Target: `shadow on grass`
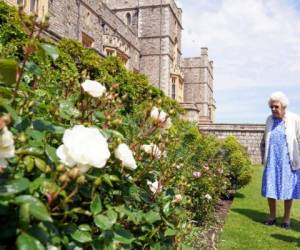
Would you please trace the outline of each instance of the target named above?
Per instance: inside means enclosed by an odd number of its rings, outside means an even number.
[[[237,192],[234,194],[234,198],[245,198],[245,195],[241,193]]]
[[[300,238],[289,236],[278,234],[272,234],[270,235],[276,239],[292,243],[297,243],[297,246],[300,247]]]
[[[269,214],[251,209],[234,208],[230,210],[232,211],[241,214],[247,217],[256,222],[261,223],[263,224],[266,220],[268,218]],[[300,232],[300,222],[294,219],[291,219],[291,230]],[[282,216],[277,219],[277,226],[280,227],[280,224],[282,220]],[[281,236],[284,237],[286,236]],[[300,238],[299,241],[300,243]]]

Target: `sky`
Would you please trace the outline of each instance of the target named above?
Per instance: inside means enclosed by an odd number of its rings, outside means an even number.
[[[270,113],[268,106],[268,99],[272,92],[281,91],[286,94],[290,102],[287,110],[300,114],[300,0],[176,0],[177,4],[183,10],[182,57],[200,56],[200,47],[208,47],[209,59],[214,61],[214,95],[216,102],[216,123],[264,123],[266,118]]]

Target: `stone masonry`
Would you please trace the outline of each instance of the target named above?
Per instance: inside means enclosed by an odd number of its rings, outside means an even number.
[[[259,124],[200,124],[198,129],[204,133],[211,133],[217,136],[218,138],[223,139],[230,135],[234,135],[238,140],[246,149],[251,159],[252,163],[261,164],[263,155],[262,148],[263,138],[265,127],[265,125]]]
[[[201,123],[213,123],[215,118],[215,101],[213,95],[213,62],[208,60],[208,48],[201,48],[201,57],[184,58],[182,62],[182,69],[184,73],[185,86],[184,91],[184,101],[183,105],[187,111],[187,115],[190,117],[198,117],[195,119]]]
[[[151,83],[163,90],[166,95],[180,102],[187,111],[187,118],[196,122],[214,123],[215,102],[213,96],[213,64],[208,59],[207,48],[202,48],[200,57],[183,59],[181,55],[182,10],[178,8],[174,0],[71,0],[67,1],[59,0],[33,0],[29,1],[21,0],[5,0],[11,4],[23,4],[27,12],[36,12],[42,17],[47,13],[50,17],[47,35],[56,41],[64,37],[80,40],[86,47],[94,48],[102,57],[111,55],[120,57],[129,70],[143,73],[148,76]]]

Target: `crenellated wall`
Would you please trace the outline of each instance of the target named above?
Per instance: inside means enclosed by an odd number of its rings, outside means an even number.
[[[230,135],[234,135],[238,140],[247,150],[251,159],[252,163],[261,164],[263,155],[262,148],[263,137],[264,133],[265,125],[259,124],[200,124],[198,129],[204,133],[211,133],[215,135],[220,139],[223,139]]]

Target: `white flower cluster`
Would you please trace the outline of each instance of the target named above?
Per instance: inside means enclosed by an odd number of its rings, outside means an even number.
[[[66,130],[63,136],[63,144],[59,146],[56,152],[57,156],[60,158],[61,162],[70,167],[77,166],[83,174],[91,168],[89,167],[104,168],[106,165],[107,161],[110,157],[110,153],[106,139],[97,128],[93,127],[88,128],[81,125],[77,125],[72,128]],[[120,144],[115,150],[115,154],[116,158],[120,159],[123,165],[128,168],[132,170],[136,169],[137,167],[134,157],[132,152],[126,144]]]
[[[86,92],[93,97],[98,98],[100,98],[106,91],[106,90],[105,86],[104,86],[98,82],[93,80],[85,80],[81,85],[84,91]]]
[[[150,144],[145,144],[141,146],[141,149],[148,154],[152,155],[153,156],[157,159],[160,159],[162,157],[166,157],[166,151],[161,151],[158,146],[152,143]]]
[[[160,110],[156,107],[153,107],[150,114],[151,118],[152,118],[158,122],[162,125],[163,129],[169,129],[172,125],[171,118],[168,116],[169,115],[162,110]]]
[[[5,125],[2,130],[0,132],[0,167],[5,168],[7,167],[7,161],[4,159],[9,158],[16,156],[15,155],[15,149],[13,135],[8,129]]]

